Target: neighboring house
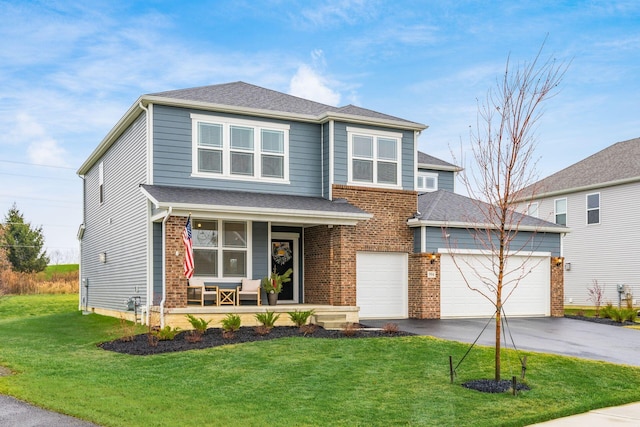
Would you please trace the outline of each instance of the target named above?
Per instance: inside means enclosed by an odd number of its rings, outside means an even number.
[[[79,233],[81,249],[80,308],[117,317],[127,312],[127,301],[136,298],[145,314],[157,311],[165,323],[174,323],[186,313],[210,314],[217,310],[245,313],[245,307],[196,307],[189,305],[183,267],[184,249],[181,237],[188,217],[192,217],[195,276],[222,288],[234,289],[243,278],[261,279],[275,269],[293,268],[293,279],[279,296],[279,304],[341,307],[352,322],[362,317],[399,318],[439,317],[439,273],[434,280],[425,270],[433,270],[432,256],[414,244],[414,219],[418,210],[418,183],[422,172],[437,176],[435,186],[453,190],[454,174],[459,168],[417,152],[417,137],[427,126],[355,106],[333,107],[241,82],[142,95],[129,109],[77,171],[83,179],[84,217]]]
[[[528,196],[522,204],[522,209],[541,218],[566,226],[572,231],[563,238],[563,252],[565,259],[565,305],[595,305],[588,292],[596,282],[604,289],[604,301],[616,305],[628,295],[636,306],[640,300],[640,217],[637,210],[640,205],[640,138],[617,143],[534,184],[526,189]]]

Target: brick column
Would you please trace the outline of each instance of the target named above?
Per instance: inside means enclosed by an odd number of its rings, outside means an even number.
[[[184,247],[181,235],[187,221],[187,217],[177,217],[171,216],[166,223],[166,237],[165,241],[166,247],[164,259],[166,270],[166,295],[165,308],[173,308],[186,307],[187,303],[186,286],[187,279],[183,275]]]
[[[550,305],[551,303],[550,311],[552,317],[564,317],[564,258],[560,258],[560,263],[556,262],[557,258],[551,256],[550,263],[551,261],[550,294]]]
[[[436,258],[431,264],[431,254],[423,253],[410,254],[409,263],[409,317],[420,319],[440,319],[440,254],[436,254]],[[430,271],[435,273],[435,277],[428,278]]]

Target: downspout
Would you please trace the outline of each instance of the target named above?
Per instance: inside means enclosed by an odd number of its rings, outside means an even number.
[[[151,266],[151,261],[149,258],[151,253],[150,242],[153,240],[148,237],[152,232],[152,224],[150,224],[149,215],[149,209],[147,209],[147,230],[146,235],[147,257],[146,263],[147,267],[147,276],[146,297],[145,299],[146,303],[145,312],[146,310],[145,323],[149,326],[151,309],[153,302],[153,272]],[[148,152],[150,141],[150,113],[147,107],[146,108],[143,104],[141,100],[138,105],[145,113],[146,129],[145,136],[146,134],[146,152]],[[149,179],[149,172],[147,169],[147,183],[150,184]],[[146,166],[148,169],[149,165],[149,159],[147,159]]]
[[[160,305],[160,327],[164,329],[164,313],[166,297],[166,233],[166,223],[170,216],[172,212],[172,207],[170,206],[162,222],[162,251],[163,255],[162,280],[162,299]]]

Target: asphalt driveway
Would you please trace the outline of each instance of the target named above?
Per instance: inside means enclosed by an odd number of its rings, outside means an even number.
[[[566,318],[509,318],[508,324],[515,343],[519,349],[570,356],[636,366],[640,366],[640,330],[631,329]],[[389,322],[397,323],[401,330],[421,335],[425,335],[462,342],[473,343],[490,319],[448,319],[442,320],[394,319],[363,319],[360,323],[373,327],[380,327]],[[479,338],[478,344],[492,346],[495,340],[495,329],[493,319]],[[510,339],[507,344],[503,338],[503,347],[512,348]]]

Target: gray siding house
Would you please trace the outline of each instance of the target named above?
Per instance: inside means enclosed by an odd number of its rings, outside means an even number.
[[[623,307],[628,297],[635,306],[640,302],[640,218],[637,211],[640,203],[640,137],[614,144],[530,186],[521,205],[522,210],[545,220],[560,224],[572,229],[562,240],[563,251],[565,258],[565,275],[564,304],[571,306],[591,306],[595,303],[590,299],[589,290],[597,282],[604,290],[604,302],[610,302],[616,306],[621,302]]]
[[[242,315],[244,325],[255,321],[252,314],[265,308],[245,303],[221,306],[190,300],[183,268],[185,253],[182,236],[187,220],[191,218],[195,279],[231,293],[246,279],[261,279],[275,270],[293,269],[292,281],[285,286],[273,310],[290,311],[303,305],[319,312],[339,311],[346,321],[373,318],[440,317],[441,308],[451,305],[457,291],[446,283],[453,274],[440,274],[440,254],[435,265],[433,251],[445,253],[449,249],[430,237],[441,225],[425,214],[422,198],[453,192],[456,166],[417,151],[417,137],[427,126],[356,106],[334,107],[241,82],[146,94],[138,98],[77,171],[83,179],[84,218],[79,233],[81,256],[79,308],[109,316],[131,316],[132,305],[146,323],[158,315],[160,323],[185,326],[185,313],[217,321],[229,311]],[[545,309],[523,307],[517,314],[549,315],[554,298],[551,261],[559,245],[549,236],[536,245],[543,285],[533,292]],[[470,311],[449,311],[451,316],[476,315]],[[483,308],[481,315],[492,315]]]

